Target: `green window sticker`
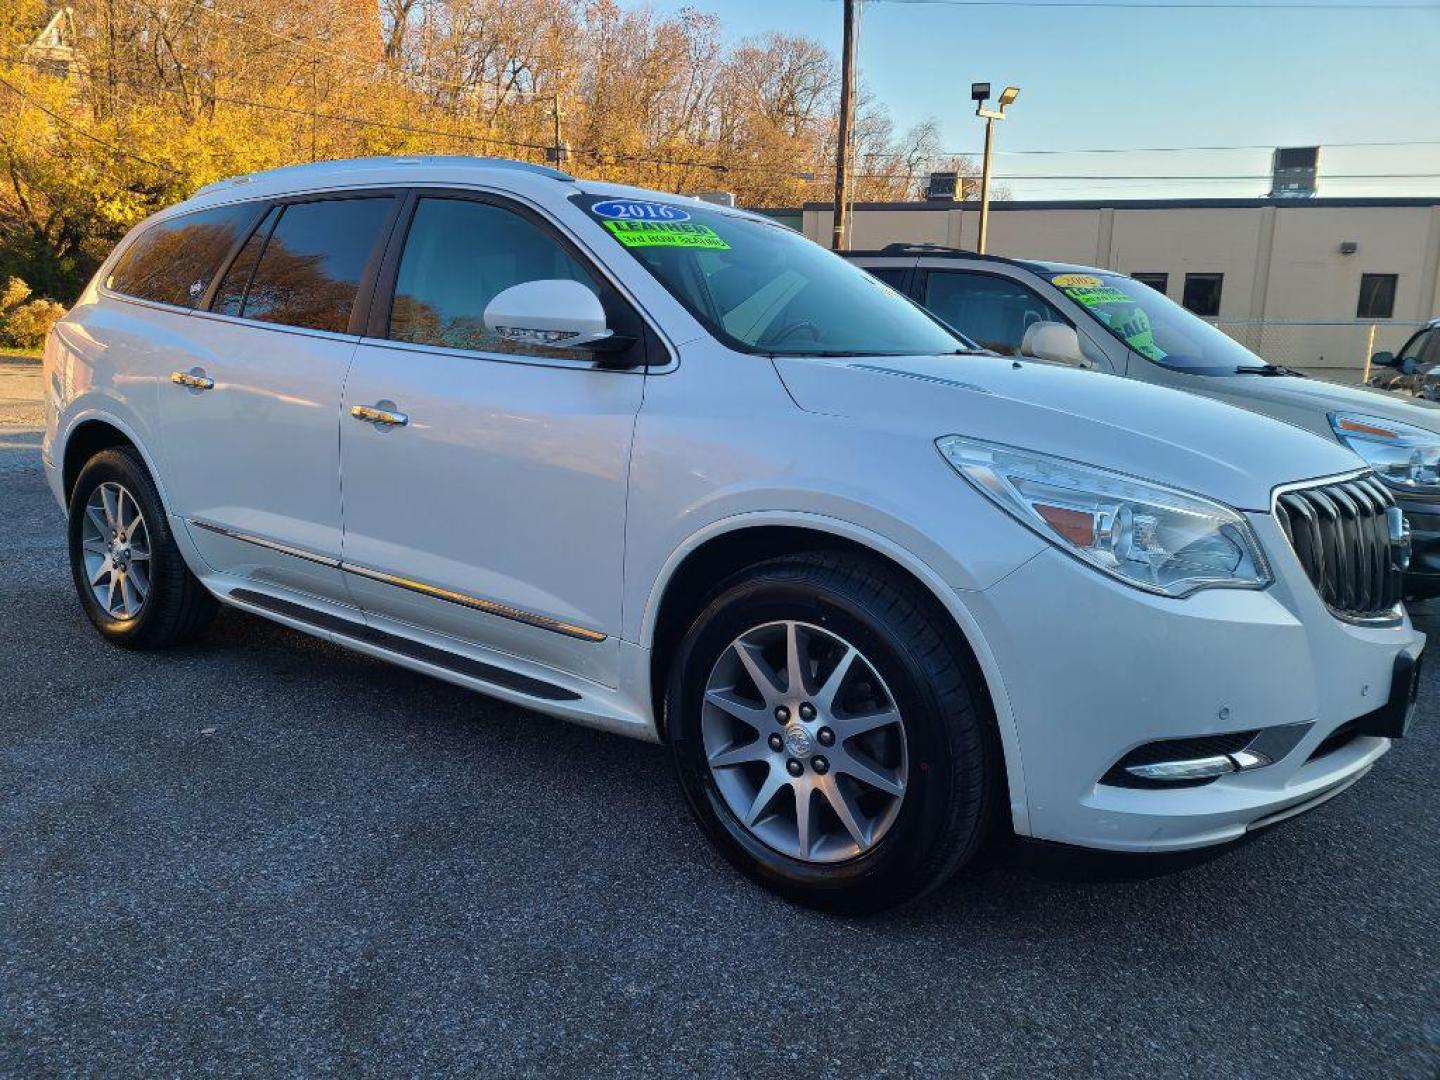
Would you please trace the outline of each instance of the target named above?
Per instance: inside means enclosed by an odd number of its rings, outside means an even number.
[[[730,245],[708,226],[690,222],[635,220],[606,220],[602,222],[623,246],[630,247],[676,247],[712,250],[730,250]]]
[[[1050,279],[1067,297],[1090,310],[1091,314],[1131,348],[1152,361],[1163,361],[1167,354],[1155,344],[1152,322],[1140,302],[1121,289],[1104,283],[1100,278],[1091,275],[1067,274]]]

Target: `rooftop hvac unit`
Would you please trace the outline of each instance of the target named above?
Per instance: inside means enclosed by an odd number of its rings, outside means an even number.
[[[1277,148],[1273,154],[1271,198],[1307,198],[1315,196],[1320,152],[1320,147],[1295,147],[1291,148]]]
[[[932,172],[929,177],[926,190],[926,200],[931,201],[954,201],[957,197],[957,188],[958,178],[956,172]]]

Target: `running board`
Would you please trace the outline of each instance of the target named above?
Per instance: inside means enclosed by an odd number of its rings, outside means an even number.
[[[245,588],[236,588],[228,594],[238,600],[296,621],[474,679],[537,699],[557,702],[582,700],[580,694],[544,681],[422,643],[326,612],[314,610],[302,604]]]

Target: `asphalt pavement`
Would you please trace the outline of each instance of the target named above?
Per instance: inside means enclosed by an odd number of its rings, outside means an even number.
[[[737,878],[690,824],[664,749],[562,724],[229,611],[198,644],[163,654],[129,654],[95,637],[70,592],[61,519],[38,469],[38,373],[24,361],[0,361],[0,1073],[13,1076],[382,1075],[757,1076],[1436,1077],[1440,1070],[1440,835],[1435,775],[1440,759],[1440,664],[1430,665],[1415,733],[1342,797],[1204,865],[1166,877],[1124,884],[1052,880],[996,858],[915,907],[867,921],[830,918],[792,907]]]

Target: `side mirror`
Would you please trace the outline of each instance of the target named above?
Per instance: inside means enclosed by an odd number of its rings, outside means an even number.
[[[1020,348],[1020,354],[1069,365],[1082,365],[1086,363],[1080,344],[1077,332],[1070,326],[1056,321],[1040,321],[1031,324],[1026,330]]]
[[[1395,357],[1393,353],[1389,351],[1378,351],[1371,357],[1371,367],[1391,367],[1395,366]]]
[[[483,312],[483,322],[488,331],[507,340],[523,344],[556,348],[584,347],[605,349],[629,345],[631,340],[618,338],[608,327],[605,312],[600,300],[590,289],[576,281],[568,279],[548,279],[527,282],[507,288],[492,298]]]

